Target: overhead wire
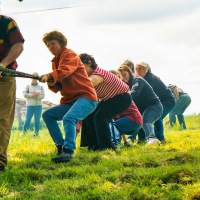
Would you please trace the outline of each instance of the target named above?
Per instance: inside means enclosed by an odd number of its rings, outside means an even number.
[[[22,11],[19,12],[7,13],[7,15],[11,15],[24,14],[29,13],[42,12],[49,11],[58,10],[67,9],[79,7],[85,7],[94,6],[102,4],[117,3],[128,1],[131,1],[129,0],[117,0],[115,1],[111,1],[101,2],[89,4],[78,5],[72,6],[67,6],[55,8],[50,8],[38,10]]]

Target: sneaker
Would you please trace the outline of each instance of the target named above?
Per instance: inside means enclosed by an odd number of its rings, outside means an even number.
[[[146,144],[158,144],[159,142],[159,140],[155,138],[148,138]]]
[[[128,142],[130,144],[132,142],[134,142],[134,139],[129,138],[125,141]]]
[[[4,172],[5,171],[5,167],[1,164],[0,165],[0,171]]]
[[[74,155],[72,154],[63,152],[62,154],[57,156],[53,158],[52,159],[53,162],[57,163],[68,162],[73,158],[74,158]]]
[[[124,142],[124,146],[129,147],[132,145],[127,141],[131,139],[126,139],[128,140]]]

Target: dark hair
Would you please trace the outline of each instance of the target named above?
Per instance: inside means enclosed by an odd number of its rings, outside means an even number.
[[[133,62],[129,60],[125,60],[122,65],[125,65],[129,67],[134,74],[135,69],[134,68],[134,63]]]
[[[43,41],[45,44],[46,46],[48,42],[52,40],[57,40],[62,47],[67,45],[67,39],[61,32],[57,31],[51,31],[51,32],[44,34]]]
[[[89,66],[93,69],[96,69],[97,68],[97,64],[94,58],[95,57],[91,57],[93,56],[85,53],[83,53],[79,55],[80,58],[83,63],[87,64],[91,63],[91,66]]]

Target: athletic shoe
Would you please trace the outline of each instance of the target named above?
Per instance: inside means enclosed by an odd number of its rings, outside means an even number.
[[[146,144],[158,144],[159,142],[159,140],[155,138],[150,138],[152,137],[148,138]]]
[[[57,156],[53,158],[52,159],[53,162],[57,163],[68,162],[73,158],[74,158],[74,155],[72,154],[63,152],[62,154]]]

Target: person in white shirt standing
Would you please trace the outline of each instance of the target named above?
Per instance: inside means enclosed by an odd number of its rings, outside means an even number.
[[[24,90],[23,93],[25,99],[26,97],[26,114],[23,129],[23,135],[26,133],[29,128],[32,117],[34,116],[34,136],[38,136],[40,127],[40,120],[42,112],[42,99],[44,99],[45,95],[43,86],[39,85],[37,80],[36,79],[32,79],[31,84],[27,85]],[[33,75],[37,75],[38,77],[38,73],[34,72]]]

